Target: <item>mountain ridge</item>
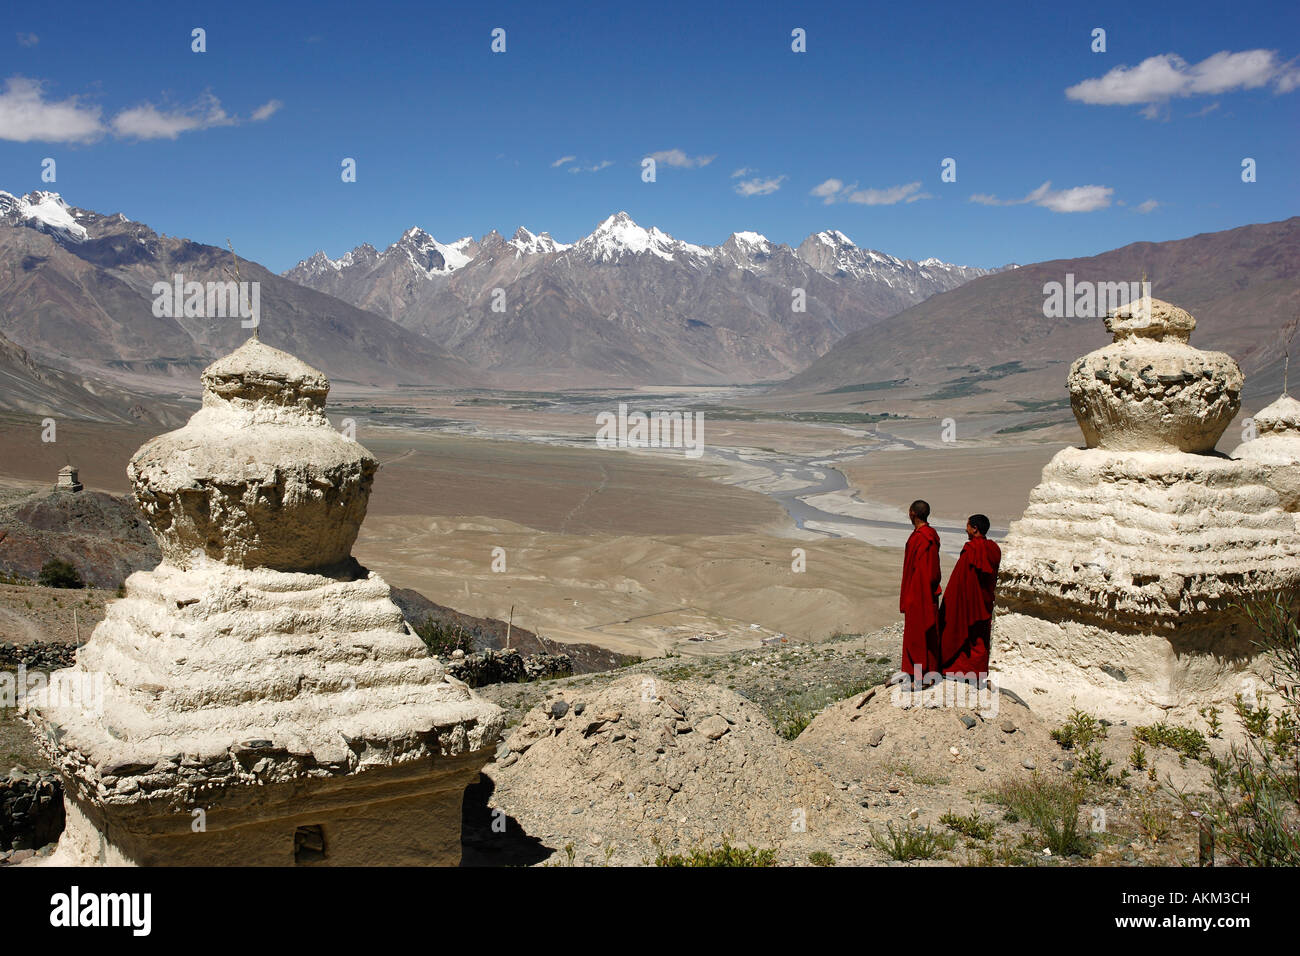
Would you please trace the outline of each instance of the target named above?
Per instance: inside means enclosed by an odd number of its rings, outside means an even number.
[[[782,378],[806,366],[845,334],[864,328],[928,296],[993,271],[926,260],[920,263],[859,247],[838,230],[812,234],[795,249],[754,232],[737,231],[716,247],[682,241],[653,226],[646,229],[622,210],[603,219],[590,234],[568,244],[520,226],[508,241],[493,229],[477,241],[467,237],[445,245],[415,226],[381,252],[365,243],[334,260],[320,251],[284,273],[285,277],[387,317],[430,338],[496,378],[595,385],[635,381],[667,384],[752,382]],[[431,252],[425,261],[411,251],[413,235]],[[463,258],[452,262],[440,251],[454,244]]]

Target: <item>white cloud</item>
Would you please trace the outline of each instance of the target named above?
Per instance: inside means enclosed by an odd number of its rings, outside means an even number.
[[[112,121],[113,132],[118,136],[140,139],[176,139],[181,133],[233,124],[237,121],[225,112],[217,98],[206,93],[193,107],[164,111],[148,102],[115,115]]]
[[[1060,190],[1052,190],[1050,180],[1020,199],[1002,200],[990,194],[975,194],[970,197],[971,202],[995,206],[1034,204],[1058,213],[1087,212],[1109,207],[1114,190],[1112,187],[1089,185]]]
[[[732,173],[730,178],[739,178],[750,174],[756,172],[755,168],[743,167],[736,170]]]
[[[568,172],[572,173],[597,172],[613,165],[613,161],[609,160],[604,160],[600,162],[586,165],[578,164],[573,165],[568,168]]]
[[[705,167],[716,158],[716,154],[712,155],[691,157],[679,149],[669,149],[649,154],[648,158],[654,159],[656,163],[672,167],[684,168]]]
[[[272,99],[258,108],[251,114],[250,119],[255,122],[259,122],[268,119],[283,107],[283,102],[277,99]]]
[[[894,205],[900,202],[909,203],[925,199],[935,198],[930,194],[919,192],[921,185],[920,181],[880,189],[874,188],[859,189],[857,183],[847,186],[841,180],[830,178],[812,189],[809,194],[822,198],[825,205],[844,202],[866,205]]]
[[[810,191],[810,195],[826,198],[827,204],[833,201],[832,197],[843,189],[844,183],[840,180],[831,178],[820,184]]]
[[[1281,62],[1276,51],[1256,49],[1236,53],[1221,51],[1195,64],[1189,64],[1175,53],[1167,53],[1150,57],[1133,67],[1117,66],[1101,77],[1085,80],[1065,90],[1070,99],[1094,105],[1148,105],[1142,115],[1153,119],[1157,114],[1150,106],[1178,97],[1221,94],[1238,90],[1257,89],[1271,84],[1278,95],[1300,88],[1300,68],[1293,62]]]
[[[1137,212],[1144,215],[1150,213],[1160,205],[1160,203],[1153,199],[1149,199],[1134,207]]]
[[[551,164],[552,168],[560,167],[567,163],[575,161],[577,156],[571,155],[567,155],[558,159]]]
[[[17,42],[22,46],[27,47],[35,47],[39,42],[39,37],[35,33],[25,32],[18,32],[16,35]]]
[[[756,177],[748,180],[743,180],[735,185],[734,189],[737,194],[746,197],[771,194],[779,189],[782,182],[787,178],[784,174],[780,176],[765,179]]]
[[[206,92],[192,107],[166,110],[147,102],[118,113],[106,124],[102,121],[102,108],[83,104],[74,96],[57,102],[46,99],[41,82],[16,75],[4,81],[4,90],[0,94],[0,139],[18,142],[90,142],[110,132],[115,136],[140,140],[175,139],[183,132],[239,124],[240,118],[227,114],[216,97]],[[282,102],[273,98],[252,112],[250,121],[265,121],[282,107]]]
[[[88,142],[101,136],[104,132],[100,107],[82,106],[75,96],[57,102],[45,100],[41,84],[37,81],[17,76],[6,80],[4,92],[0,93],[0,139],[18,142],[44,141],[49,142]]]

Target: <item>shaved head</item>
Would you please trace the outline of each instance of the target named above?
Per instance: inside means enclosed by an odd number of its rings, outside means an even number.
[[[968,523],[978,531],[982,536],[986,536],[990,527],[990,519],[986,516],[982,514],[973,514],[968,519]]]
[[[927,521],[930,514],[930,507],[927,501],[917,499],[909,506],[909,516],[914,516],[922,521]]]

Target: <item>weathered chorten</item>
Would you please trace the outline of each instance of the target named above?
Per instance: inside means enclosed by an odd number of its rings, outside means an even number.
[[[363,447],[335,432],[322,411],[329,386],[325,376],[291,356],[253,339],[204,371],[203,406],[183,428],[149,441],[133,458],[127,472],[164,556],[155,571],[133,573],[71,668],[55,674],[60,691],[29,714],[42,745],[65,780],[67,826],[52,862],[70,864],[336,865],[454,864],[459,861],[462,794],[488,758],[504,724],[501,711],[449,676],[405,622],[385,582],[349,556],[365,513],[377,462]],[[103,693],[68,693],[97,683]]]
[[[1023,517],[1010,526],[999,576],[993,663],[998,682],[1048,714],[1061,715],[1076,706],[1110,716],[1150,719],[1169,712],[1194,721],[1197,708],[1214,703],[1223,709],[1265,665],[1253,643],[1257,635],[1237,605],[1300,584],[1299,403],[1285,397],[1255,418],[1261,435],[1228,457],[1215,452],[1216,443],[1239,409],[1243,377],[1236,363],[1224,353],[1203,352],[1187,344],[1196,322],[1188,313],[1162,301],[1144,298],[1111,313],[1105,323],[1115,342],[1074,362],[1068,380],[1072,406],[1088,447],[1061,450],[1045,468]]]
[[[57,474],[55,491],[79,492],[83,490],[83,485],[79,481],[78,469],[71,465],[65,465]]]

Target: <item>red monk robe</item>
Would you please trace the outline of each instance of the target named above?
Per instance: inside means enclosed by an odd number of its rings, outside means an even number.
[[[927,524],[920,524],[911,534],[906,545],[900,597],[900,611],[905,617],[902,654],[900,670],[916,681],[918,667],[922,676],[938,671],[940,647],[937,626],[937,603],[941,588],[941,574],[939,560],[939,535]]]
[[[979,675],[978,680],[986,679],[989,668],[991,619],[994,602],[994,589],[1000,561],[1000,548],[995,542],[978,536],[966,542],[950,577],[940,614],[942,672],[946,675]]]

